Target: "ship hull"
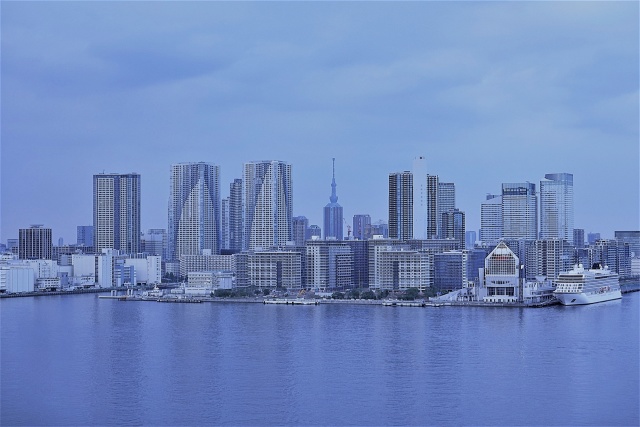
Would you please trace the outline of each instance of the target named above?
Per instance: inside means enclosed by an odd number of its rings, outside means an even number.
[[[622,298],[620,289],[602,293],[592,293],[588,294],[584,293],[555,293],[555,297],[564,305],[584,305],[613,300]]]

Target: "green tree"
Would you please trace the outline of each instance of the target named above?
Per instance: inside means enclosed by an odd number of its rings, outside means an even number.
[[[372,290],[368,290],[361,293],[360,296],[361,299],[368,299],[366,300],[372,299],[376,299],[376,295]]]
[[[344,293],[340,292],[334,292],[331,298],[334,299],[344,299]]]

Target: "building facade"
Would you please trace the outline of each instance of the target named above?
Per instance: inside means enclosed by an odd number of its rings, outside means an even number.
[[[140,175],[136,173],[124,174],[102,174],[93,175],[93,219],[95,252],[99,253],[104,249],[113,249],[128,253],[136,253],[140,251],[140,236],[141,182]]]
[[[414,180],[413,193],[413,237],[417,239],[427,239],[427,213],[428,209],[427,202],[427,175],[426,158],[423,156],[419,156],[414,158],[412,171]]]
[[[29,228],[19,229],[18,248],[18,253],[19,259],[52,259],[52,232],[51,228],[45,228],[41,225],[33,225]]]
[[[525,183],[506,183],[502,184],[502,201],[503,239],[520,239],[537,240],[538,220],[537,197],[534,183]]]
[[[353,216],[353,238],[360,240],[366,240],[371,238],[371,219],[370,215],[366,214],[357,214]]]
[[[411,172],[405,171],[406,172],[393,173],[389,174],[389,238],[403,240],[413,238],[413,176]]]
[[[574,214],[573,175],[569,173],[554,173],[545,175],[545,180],[540,181],[540,239],[561,239],[573,244]]]
[[[481,225],[479,238],[484,247],[494,247],[499,243],[502,238],[503,230],[502,203],[502,196],[487,194],[486,201],[481,204]]]
[[[171,260],[178,260],[181,255],[194,255],[201,254],[203,250],[209,250],[213,253],[220,253],[220,238],[221,206],[219,188],[219,167],[210,163],[200,162],[196,163],[182,163],[171,165],[170,196],[168,214],[168,255]]]
[[[455,239],[459,244],[460,250],[464,249],[466,245],[465,238],[466,229],[465,228],[465,213],[457,209],[450,209],[450,210],[442,214],[442,238],[447,239]]]
[[[293,232],[292,214],[293,210],[291,165],[281,161],[257,161],[244,164],[243,189],[244,220],[244,240],[243,249],[270,248],[276,246],[283,245],[292,240]]]
[[[85,226],[77,226],[77,245],[80,246],[80,245],[91,248],[93,251],[94,245],[94,239],[93,241],[94,233],[94,229],[92,225],[87,225]]]

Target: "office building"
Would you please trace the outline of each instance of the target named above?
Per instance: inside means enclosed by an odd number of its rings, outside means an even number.
[[[297,251],[271,250],[261,250],[259,251],[252,251],[247,253],[246,270],[248,285],[259,289],[282,290],[297,290],[302,288],[302,254]]]
[[[336,193],[335,168],[335,158],[333,159],[333,170],[332,185],[331,183],[332,190],[329,203],[324,207],[324,233],[325,239],[332,238],[338,240],[343,240],[343,209],[341,205],[337,203],[338,197]]]
[[[585,238],[584,229],[580,229],[574,228],[573,235],[573,243],[576,249],[581,249],[585,247]]]
[[[357,214],[353,216],[353,235],[355,239],[362,240],[366,240],[371,238],[371,219],[370,215],[366,214]]]
[[[136,173],[124,174],[102,174],[93,175],[93,213],[94,243],[96,253],[101,253],[103,249],[113,249],[127,253],[138,253],[140,249],[140,218],[141,182],[140,175]]]
[[[477,239],[477,236],[476,231],[470,230],[469,230],[465,232],[465,249],[472,249],[475,247],[475,243]]]
[[[265,249],[286,244],[292,240],[293,232],[292,213],[293,209],[291,164],[280,161],[257,161],[244,164],[243,183],[244,187],[243,198],[245,228],[243,249],[253,250],[259,248]]]
[[[23,229],[19,229],[18,250],[19,259],[27,260],[28,259],[43,259],[52,260],[52,232],[51,228],[45,228],[41,225],[33,225],[29,228]]]
[[[315,238],[321,238],[322,234],[321,228],[317,225],[310,225],[307,229],[306,236],[306,240],[311,240]]]
[[[520,239],[537,240],[538,220],[537,198],[534,184],[526,182],[527,183],[506,183],[502,184],[502,202],[503,236],[504,239]]]
[[[307,230],[309,227],[309,223],[308,219],[304,216],[297,216],[293,218],[293,241],[295,246],[300,247],[304,246],[307,239]]]
[[[199,255],[206,249],[217,255],[220,250],[220,240],[221,206],[219,188],[219,166],[202,162],[195,163],[181,163],[172,165],[171,169],[169,211],[168,216],[168,255],[171,260],[178,260],[181,255]]]
[[[448,252],[437,253],[433,255],[434,287],[437,291],[443,294],[457,290],[467,286],[467,275],[468,271],[467,266],[467,260],[468,252],[464,251],[446,251]]]
[[[640,231],[615,231],[614,234],[616,240],[623,243],[628,243],[630,248],[631,253],[631,257],[640,257]]]
[[[85,226],[77,226],[77,245],[80,246],[90,247],[93,251],[94,243],[94,239],[93,241],[94,233],[94,228],[90,224]]]
[[[389,238],[389,225],[383,221],[380,220],[370,226],[370,232],[367,232],[365,227],[365,235],[372,239],[375,236],[381,236],[386,239]]]
[[[481,225],[479,238],[483,246],[488,247],[494,247],[499,243],[502,238],[503,219],[502,216],[502,197],[497,195],[487,194],[486,201],[481,204]]]
[[[465,213],[457,209],[450,209],[450,210],[442,214],[442,218],[441,222],[442,226],[442,238],[447,239],[453,239],[458,242],[460,250],[465,249]]]
[[[393,239],[405,240],[413,238],[413,176],[411,172],[405,171],[406,172],[393,173],[389,174],[389,237]]]
[[[149,229],[143,236],[141,242],[141,251],[153,256],[161,256],[163,260],[167,260],[167,254],[168,240],[167,231],[164,229]]]
[[[601,239],[601,234],[596,232],[592,232],[587,234],[587,240],[589,245],[594,245],[597,241]]]
[[[412,171],[414,180],[413,191],[413,238],[418,239],[427,239],[427,213],[428,209],[427,202],[427,182],[426,159],[423,155],[418,157],[414,158]]]
[[[450,183],[438,182],[437,203],[437,209],[438,215],[437,222],[438,238],[445,238],[446,231],[442,223],[443,214],[444,214],[456,208],[455,199],[455,183]]]
[[[545,180],[540,181],[540,238],[544,240],[549,239],[561,239],[573,244],[574,216],[573,175],[569,173],[554,173],[545,175]]]

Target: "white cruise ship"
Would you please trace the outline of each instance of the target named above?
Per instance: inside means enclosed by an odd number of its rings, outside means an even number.
[[[564,305],[580,305],[589,304],[617,299],[622,297],[619,283],[618,274],[611,271],[606,266],[603,268],[598,264],[594,264],[592,269],[585,270],[582,265],[575,266],[571,271],[560,273],[556,282],[556,288],[554,292],[555,297]]]

